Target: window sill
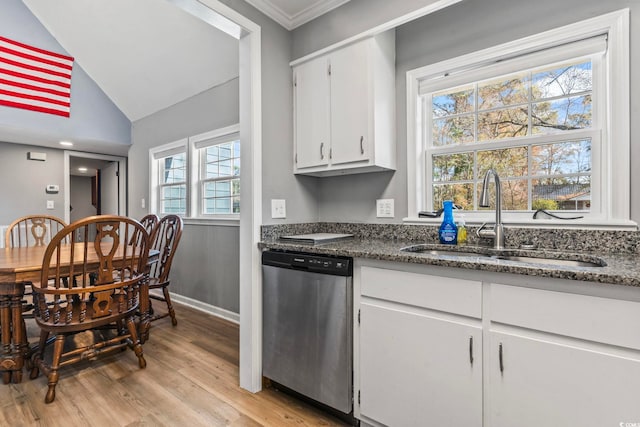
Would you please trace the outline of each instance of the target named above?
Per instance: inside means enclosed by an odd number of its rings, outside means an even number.
[[[638,231],[638,223],[628,220],[602,220],[585,218],[576,220],[538,219],[509,218],[508,215],[503,214],[503,218],[502,223],[507,227],[531,228],[550,229],[599,229],[629,231]],[[439,225],[442,221],[442,217],[438,218],[430,218],[408,217],[403,219],[403,224]],[[495,221],[494,215],[473,218],[470,214],[465,214],[465,224],[468,226],[479,226],[485,222],[491,223]]]
[[[212,226],[221,226],[240,227],[240,220],[239,216],[237,217],[209,218],[183,218],[184,225]]]

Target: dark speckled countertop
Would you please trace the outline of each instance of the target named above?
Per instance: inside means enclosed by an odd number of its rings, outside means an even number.
[[[268,226],[263,227],[262,240],[258,246],[262,249],[277,249],[319,254],[332,255],[468,269],[492,272],[508,273],[562,279],[586,281],[598,283],[640,287],[640,255],[637,251],[638,246],[635,233],[623,242],[614,241],[621,236],[601,234],[583,241],[590,241],[588,249],[598,248],[598,250],[587,250],[582,246],[578,246],[578,250],[566,248],[557,249],[557,242],[552,244],[539,236],[533,236],[531,231],[527,232],[528,237],[534,239],[538,249],[532,250],[511,249],[507,240],[507,249],[499,252],[471,241],[469,245],[443,245],[430,243],[437,241],[433,236],[425,236],[423,230],[420,236],[403,233],[384,233],[379,229],[373,234],[366,224],[359,224],[355,226],[315,223],[305,227],[298,224],[289,227],[275,226],[280,228],[276,230]],[[310,232],[350,232],[356,236],[352,239],[319,245],[286,242],[279,240],[279,235],[309,233]],[[577,260],[604,264],[604,266],[570,266],[552,264],[557,259]],[[503,259],[502,256],[525,256],[539,258],[551,258],[550,262],[539,261],[534,263]],[[401,251],[402,247],[415,246],[427,250],[423,252]],[[464,251],[465,255],[447,254],[441,251]],[[580,239],[574,237],[571,244],[575,245]],[[432,254],[432,250],[442,252]],[[593,239],[602,239],[595,243]],[[395,226],[401,229],[406,226]]]

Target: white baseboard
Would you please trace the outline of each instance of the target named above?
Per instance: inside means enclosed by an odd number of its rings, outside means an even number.
[[[170,293],[171,301],[180,304],[202,311],[206,313],[229,321],[236,324],[240,323],[240,314],[219,307],[196,300],[188,297],[173,293]],[[159,294],[157,295],[162,295],[162,291],[155,290],[150,292]]]

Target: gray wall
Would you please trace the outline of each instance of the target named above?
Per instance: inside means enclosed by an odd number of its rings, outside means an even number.
[[[561,26],[626,7],[631,8],[631,77],[640,73],[640,52],[637,47],[640,37],[640,2],[636,0],[611,0],[604,2],[597,0],[541,0],[534,2],[522,0],[467,0],[397,28],[396,35],[396,57],[397,169],[394,173],[372,174],[365,176],[344,176],[320,179],[318,186],[318,220],[323,221],[384,222],[386,221],[375,217],[375,198],[395,198],[395,216],[392,222],[400,222],[407,214],[406,161],[406,71]],[[294,56],[325,45],[326,40],[335,41],[326,29],[343,25],[338,13],[345,5],[294,32]],[[631,186],[631,218],[640,223],[640,170],[632,167]],[[640,121],[631,120],[631,159],[640,158]],[[631,118],[636,117],[640,109],[640,84],[633,78],[631,84]],[[370,2],[366,0],[355,0],[347,4],[358,8],[362,16],[367,16]],[[398,8],[414,0],[388,2]],[[357,16],[356,11],[350,11],[350,15]],[[388,12],[390,17],[396,17],[395,13]]]
[[[0,141],[36,144],[54,144],[63,139],[86,143],[96,151],[109,154],[126,154],[131,141],[130,136],[130,122],[92,80],[76,61],[73,65],[71,95],[71,114],[69,118],[15,108],[0,106]],[[0,11],[0,26],[3,36],[41,48],[61,53],[68,54],[20,0],[3,0]]]
[[[171,276],[171,291],[184,296],[228,310],[239,314],[239,226],[229,226],[187,225],[184,230],[172,267]]]
[[[221,0],[226,4],[257,24],[261,26],[262,50],[262,146],[263,224],[308,222],[318,220],[318,211],[316,198],[317,188],[317,178],[293,175],[293,146],[292,73],[289,64],[291,60],[291,33],[244,1],[234,0]],[[287,219],[271,219],[271,199],[286,199]]]
[[[158,146],[215,129],[238,123],[238,80],[234,79],[226,84],[213,88],[175,105],[132,123],[132,146],[129,151],[128,164],[128,188],[129,212],[133,217],[140,218],[148,212],[148,208],[141,208],[141,198],[149,203],[149,149]]]
[[[208,131],[236,124],[239,119],[238,96],[238,79],[226,83],[152,115],[132,123],[132,146],[129,153],[128,163],[129,189],[129,215],[141,219],[149,210],[149,149],[161,145]],[[230,311],[239,312],[239,227],[191,225],[186,225],[172,265],[171,280],[171,291]],[[141,198],[146,199],[146,209],[141,208]]]
[[[6,225],[19,217],[32,214],[48,214],[64,219],[64,177],[63,168],[64,160],[62,151],[40,147],[0,142],[0,195],[0,225]],[[46,153],[46,161],[27,160],[27,154],[30,151]],[[47,194],[45,190],[47,184],[57,184],[60,191],[56,194]],[[55,209],[51,210],[46,209],[46,200],[54,200]]]

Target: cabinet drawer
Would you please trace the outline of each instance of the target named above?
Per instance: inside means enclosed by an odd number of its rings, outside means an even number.
[[[636,349],[640,349],[640,303],[606,298],[535,289],[496,284],[492,284],[490,294],[490,321],[518,326],[576,338]]]
[[[386,269],[363,266],[361,270],[361,295],[367,296],[406,304],[431,309],[477,318],[481,318],[482,292],[481,282],[445,277]]]

